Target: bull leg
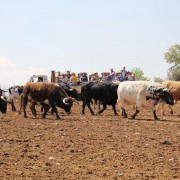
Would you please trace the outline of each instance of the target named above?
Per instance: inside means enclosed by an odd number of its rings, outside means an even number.
[[[115,115],[119,115],[118,114],[116,110],[116,106],[114,105],[112,105],[113,110]]]
[[[23,104],[23,96],[21,96],[20,101],[20,106],[19,113],[20,115],[22,110]]]
[[[171,115],[172,114],[173,116],[173,110],[171,105],[169,105]]]
[[[161,105],[160,103],[161,109],[161,111],[162,115],[165,115],[164,110],[164,103],[162,103]]]
[[[101,109],[100,105],[100,101],[99,100],[95,100],[94,105],[94,109],[96,109],[96,105],[97,105],[99,110]]]
[[[126,112],[124,108],[122,107],[121,106],[122,111],[122,115],[125,119],[126,118],[128,117]]]
[[[13,99],[11,103],[12,109],[12,111],[16,111],[15,104],[14,106],[14,101]]]
[[[90,105],[91,100],[86,101],[88,100],[83,100],[82,113],[83,114],[85,114],[85,106],[87,105],[92,115],[94,115],[94,113]]]
[[[97,101],[95,99],[94,102],[91,98],[90,104],[92,104],[94,109],[96,109]]]
[[[26,94],[23,98],[23,107],[24,117],[27,118],[26,108],[28,101],[28,96]]]
[[[32,103],[30,106],[31,111],[35,118],[36,116],[37,118],[37,113],[35,107],[36,103]]]
[[[92,115],[94,115],[94,113],[90,105],[90,102],[88,102],[87,105]]]
[[[99,100],[98,104],[98,108],[101,109],[101,105],[100,107],[101,104],[101,101]]]
[[[82,114],[85,114],[85,110],[86,102],[84,99],[82,107]]]
[[[56,119],[59,120],[57,119],[61,119],[59,115],[58,114],[57,108],[55,106],[53,107],[52,108],[56,115]]]
[[[45,119],[47,113],[50,108],[50,106],[46,104],[42,103],[43,111],[42,119]],[[53,107],[52,106],[52,108],[53,108]],[[56,108],[56,107],[55,106],[55,108]],[[56,110],[57,112],[57,109]],[[55,111],[55,110],[54,109],[54,111]]]
[[[57,111],[56,105],[54,104],[54,101],[52,99],[47,100],[49,101],[49,105],[47,106],[47,103],[46,106],[48,107],[46,108],[46,110],[45,110],[44,115],[46,115],[46,113],[47,113],[51,106],[52,110],[56,114],[56,119],[58,120],[58,119],[61,119],[58,113],[58,111]],[[49,106],[50,105],[50,106]]]
[[[51,109],[51,113],[53,116],[54,112],[53,109]]]
[[[140,112],[136,106],[136,111],[135,112],[131,117],[131,119],[135,119],[136,115]]]
[[[156,114],[156,109],[153,109],[154,120],[159,120],[159,119]]]
[[[107,104],[105,103],[103,103],[103,109],[99,110],[97,114],[101,114],[107,107]]]

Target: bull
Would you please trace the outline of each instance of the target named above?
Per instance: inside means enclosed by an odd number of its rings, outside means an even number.
[[[94,115],[94,113],[90,105],[92,99],[96,100],[95,101],[99,100],[102,102],[103,106],[104,107],[100,110],[99,110],[97,114],[101,114],[107,107],[107,105],[111,105],[113,109],[115,115],[117,115],[116,107],[117,99],[117,91],[118,85],[110,82],[85,82],[87,83],[83,83],[83,84],[81,87],[81,96],[83,103],[82,109],[82,113],[85,114],[85,109],[86,105],[87,105],[92,115]]]
[[[60,119],[60,117],[58,114],[56,106],[61,108],[65,110],[68,113],[70,113],[71,108],[73,104],[76,100],[73,98],[68,96],[64,89],[57,85],[57,84],[46,82],[29,82],[25,84],[22,94],[23,98],[23,107],[24,117],[27,118],[26,107],[28,100],[29,96],[33,104],[34,104],[38,102],[43,106],[44,110],[42,117],[44,119],[50,107],[51,107],[53,112],[55,112],[56,116],[56,119]]]
[[[3,94],[3,91],[4,90],[0,89],[0,112],[5,113],[7,112],[7,102],[6,98]]]
[[[163,81],[162,83],[163,87],[170,89],[171,89],[172,95],[173,93],[174,102],[177,103],[177,101],[180,101],[180,82],[178,81]],[[161,103],[162,113],[164,115],[165,115],[164,110],[164,103]],[[169,105],[170,113],[173,114],[173,110],[171,105]]]
[[[120,103],[121,111],[122,109],[122,114],[124,118],[127,118],[127,114],[125,110],[125,104],[130,104],[135,105],[135,109],[136,109],[135,113],[131,116],[131,119],[135,119],[136,115],[139,113],[141,108],[152,109],[153,111],[154,119],[157,120],[159,119],[156,114],[156,105],[160,102],[164,102],[167,104],[173,105],[174,104],[174,100],[171,92],[170,91],[170,90],[164,88],[161,83],[156,83],[148,81],[127,81],[119,84],[117,92],[118,94],[118,102]]]
[[[77,101],[78,99],[78,94],[77,90],[72,88],[68,85],[64,83],[60,82],[62,83],[58,83],[58,85],[64,89],[68,95],[69,96],[75,98]]]
[[[9,87],[9,93],[8,102],[9,100],[11,105],[12,111],[16,111],[16,108],[14,102],[16,98],[17,98],[21,99],[21,95],[23,90],[23,86],[18,85],[14,85],[14,86]]]

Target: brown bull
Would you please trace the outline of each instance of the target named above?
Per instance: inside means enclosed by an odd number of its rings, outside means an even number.
[[[180,82],[178,81],[163,81],[162,83],[163,87],[168,88],[166,89],[171,89],[172,94],[174,99],[174,102],[177,103],[177,101],[180,101]],[[161,106],[162,110],[162,114],[165,115],[164,110],[164,105],[162,102]],[[172,113],[173,115],[173,110],[171,105],[169,105],[171,115]]]
[[[51,107],[53,112],[55,112],[57,120],[58,119],[60,119],[60,115],[59,117],[56,106],[61,108],[65,110],[66,112],[70,113],[70,111],[74,101],[77,101],[73,98],[69,97],[65,91],[60,87],[57,85],[53,83],[45,82],[29,82],[24,86],[23,93],[23,105],[24,117],[27,118],[26,107],[28,100],[32,98],[32,104],[35,104],[35,102],[39,102],[44,108],[44,110],[42,118],[45,118],[46,115],[50,107]],[[33,106],[32,106],[33,108],[35,107]]]

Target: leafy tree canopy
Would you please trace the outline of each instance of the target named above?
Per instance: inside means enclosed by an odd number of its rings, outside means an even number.
[[[180,67],[180,45],[176,44],[174,45],[167,50],[169,51],[165,53],[165,59],[167,63],[174,64],[176,66],[178,66],[179,65]]]
[[[144,73],[141,68],[136,67],[131,70],[135,75],[135,80],[140,81],[138,80],[142,80],[146,81],[150,80],[150,79],[144,76]]]
[[[169,80],[171,80],[180,81],[180,45],[176,44],[174,45],[167,50],[169,51],[164,54],[164,57],[167,63],[173,64],[169,69],[167,75]]]
[[[168,70],[168,71],[167,75],[169,80],[171,80],[180,81],[180,66],[179,68],[174,66],[172,67]]]
[[[164,81],[162,78],[158,77],[154,77],[154,82],[161,83]]]

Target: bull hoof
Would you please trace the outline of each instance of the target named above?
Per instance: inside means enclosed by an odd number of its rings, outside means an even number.
[[[61,120],[60,116],[58,116],[60,115],[56,116],[56,120]]]
[[[153,119],[156,121],[161,120],[158,118]]]
[[[91,115],[100,115],[102,113],[97,112],[99,113],[93,114]]]
[[[127,116],[123,116],[123,118],[129,118]]]
[[[136,118],[133,116],[131,116],[131,120],[134,120]]]

